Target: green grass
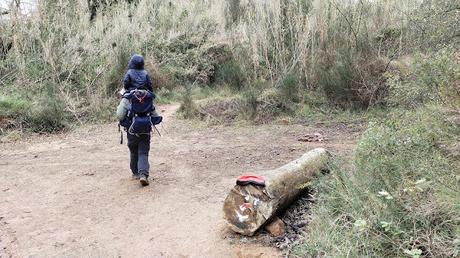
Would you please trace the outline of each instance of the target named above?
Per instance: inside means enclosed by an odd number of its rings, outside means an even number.
[[[15,117],[24,115],[26,111],[30,108],[30,103],[27,101],[23,99],[15,97],[9,96],[0,96],[0,118]]]
[[[7,96],[0,96],[0,118],[13,119],[14,123],[10,125],[10,129],[14,130],[20,128],[28,131],[40,133],[47,132],[53,132],[61,130],[68,126],[73,120],[69,114],[65,109],[65,107],[61,100],[57,99],[52,95],[47,94],[30,101],[19,97]]]
[[[460,199],[460,163],[458,158],[450,154],[448,146],[458,142],[460,133],[459,125],[451,123],[443,111],[432,108],[426,108],[412,111],[394,111],[379,119],[374,119],[361,137],[353,162],[348,157],[337,161],[331,168],[332,173],[320,179],[316,186],[318,190],[318,200],[313,211],[314,218],[309,227],[305,243],[295,248],[294,252],[300,256],[315,257],[319,256],[334,257],[454,257],[460,254],[460,234],[459,223],[460,211],[458,203]]]
[[[177,102],[180,98],[180,92],[177,90],[171,90],[167,88],[161,88],[160,90],[156,92],[156,101],[155,99],[156,104],[162,105],[163,104],[169,104]]]

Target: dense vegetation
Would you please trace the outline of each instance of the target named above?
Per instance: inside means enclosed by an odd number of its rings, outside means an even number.
[[[293,250],[300,256],[401,257],[457,257],[460,253],[460,165],[459,161],[460,89],[460,3],[455,0],[383,1],[299,0],[253,1],[237,0],[173,1],[151,0],[125,1],[39,0],[36,12],[24,14],[12,3],[8,16],[0,21],[0,133],[7,136],[11,132],[53,132],[74,124],[112,119],[121,79],[132,52],[146,55],[148,71],[152,74],[160,102],[181,101],[181,113],[185,118],[207,119],[215,123],[249,120],[257,123],[274,121],[279,116],[288,116],[301,120],[331,111],[362,112],[378,109],[380,116],[374,116],[361,138],[353,161],[338,161],[331,169],[332,173],[318,183],[318,201],[314,211],[315,217],[308,230],[305,243]]]

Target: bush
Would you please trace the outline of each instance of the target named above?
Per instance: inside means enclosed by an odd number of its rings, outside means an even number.
[[[20,127],[22,125],[20,120],[24,118],[31,105],[25,100],[20,98],[9,96],[0,96],[0,135],[4,134],[6,130],[14,129]],[[10,136],[17,135],[18,134],[13,134]]]
[[[71,120],[69,115],[65,110],[65,106],[62,102],[58,100],[52,95],[46,95],[35,101],[31,102],[21,98],[6,96],[0,97],[0,120],[6,119],[7,123],[6,125],[0,124],[0,128],[5,126],[9,129],[21,129],[25,128],[34,132],[42,133],[45,132],[53,132],[61,130],[68,126],[69,122]]]
[[[253,97],[257,96],[257,111],[256,122],[261,123],[271,122],[281,115],[293,115],[296,108],[296,105],[288,101],[287,102],[278,89],[268,87],[270,88],[260,89],[252,94],[258,94]],[[253,101],[250,97],[248,100],[247,98],[247,103],[254,107]]]
[[[453,106],[460,106],[460,89],[459,85],[460,79],[460,64],[453,53],[454,51],[445,49],[441,51],[424,56],[420,54],[416,55],[412,63],[411,69],[407,72],[397,70],[387,74],[390,91],[390,104],[397,106],[408,107],[412,108],[427,104],[447,104]]]
[[[122,85],[124,74],[126,73],[131,56],[131,51],[127,47],[119,46],[116,47],[116,53],[111,62],[111,66],[110,70],[106,74],[104,79],[105,83],[105,95],[110,96],[116,95],[116,93],[123,87],[123,83]]]
[[[155,63],[153,58],[149,57],[146,58],[151,62],[146,62],[146,69],[150,75],[154,89],[158,91],[162,90],[167,91],[171,91],[175,90],[176,86],[173,77],[169,68],[165,67],[161,67],[156,63]]]
[[[225,84],[229,86],[233,89],[237,91],[242,89],[244,84],[245,79],[245,75],[242,69],[236,61],[232,60],[225,63],[218,67],[217,76],[217,83],[220,83]]]
[[[418,6],[417,11],[411,13],[405,32],[407,35],[407,47],[409,52],[413,51],[413,49],[420,50],[434,49],[439,50],[449,46],[459,50],[460,42],[460,38],[458,35],[458,11],[460,8],[460,4],[458,1],[446,0],[438,0],[436,1],[424,1]]]
[[[0,68],[1,86],[4,94],[13,95],[21,94],[18,90],[26,92],[24,98],[35,99],[47,89],[64,96],[64,100],[54,104],[44,102],[42,107],[34,107],[26,123],[22,120],[16,122],[24,126],[29,126],[38,131],[51,126],[62,127],[58,122],[46,117],[44,109],[50,111],[67,110],[79,121],[98,121],[107,119],[113,111],[116,100],[115,95],[119,88],[131,54],[135,52],[146,55],[147,70],[152,62],[149,57],[155,57],[156,65],[152,74],[155,89],[166,88],[171,92],[175,90],[176,85],[184,85],[188,83],[197,82],[210,85],[216,76],[216,67],[231,54],[225,44],[218,44],[210,39],[216,32],[218,24],[207,4],[200,1],[182,1],[176,6],[167,1],[114,1],[109,8],[102,8],[98,14],[89,19],[90,11],[86,2],[65,0],[58,4],[54,1],[44,0],[37,5],[33,16],[20,14],[1,23],[2,39],[11,50],[0,58]],[[13,45],[8,43],[12,38],[16,38],[18,43]],[[213,5],[215,10],[220,5]]]
[[[231,28],[233,25],[238,23],[240,19],[242,9],[240,5],[241,5],[241,0],[226,0],[226,26],[227,28]]]
[[[387,93],[384,76],[385,66],[384,62],[372,53],[361,52],[351,49],[345,49],[338,53],[330,54],[324,51],[321,55],[321,60],[317,66],[315,76],[319,88],[323,90],[326,97],[331,104],[345,108],[364,108],[382,103]]]
[[[170,90],[167,88],[160,88],[156,93],[156,101],[155,99],[156,104],[170,104],[174,102],[178,102],[179,101],[181,96],[182,96],[178,91],[177,89],[171,90]]]
[[[288,103],[294,102],[298,102],[299,100],[299,86],[297,78],[297,74],[294,72],[290,72],[285,75],[279,87],[279,92],[281,96],[281,99]]]
[[[210,124],[230,124],[234,122],[238,117],[241,113],[245,118],[245,114],[241,112],[241,99],[237,97],[218,97],[213,98],[209,99],[200,104],[200,110],[202,110],[202,114],[201,118]]]
[[[255,120],[257,116],[258,112],[259,102],[258,97],[260,93],[260,91],[254,87],[245,90],[242,94],[241,104],[239,109],[242,116],[243,117],[249,120]]]
[[[183,94],[182,95],[181,103],[180,107],[178,111],[184,119],[189,119],[195,118],[199,115],[199,111],[197,106],[193,100],[192,95],[192,86],[187,86]]]
[[[23,99],[9,96],[0,96],[0,119],[3,118],[12,118],[19,117],[23,116],[30,107],[30,103]]]
[[[34,103],[30,109],[29,109],[24,118],[24,124],[28,126],[33,132],[42,133],[47,133],[59,131],[67,127],[71,120],[69,114],[65,110],[65,104],[51,96],[44,96]]]
[[[458,181],[460,163],[458,158],[445,151],[444,144],[451,145],[459,140],[460,128],[437,110],[419,110],[411,112],[396,112],[380,122],[372,122],[360,140],[355,159],[354,169],[345,169],[349,164],[339,163],[332,167],[332,174],[322,179],[319,188],[318,203],[314,209],[315,218],[310,225],[308,238],[305,244],[298,247],[297,252],[314,256],[336,257],[346,255],[353,257],[421,257],[457,257],[460,253],[460,246],[458,242],[460,237],[460,207],[456,200],[460,200],[460,185]]]

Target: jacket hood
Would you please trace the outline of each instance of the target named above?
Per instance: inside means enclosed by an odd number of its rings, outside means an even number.
[[[128,69],[144,70],[144,60],[143,56],[135,54],[135,55],[132,56],[130,61],[129,64]]]

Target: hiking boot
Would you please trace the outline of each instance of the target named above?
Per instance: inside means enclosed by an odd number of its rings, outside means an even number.
[[[146,176],[142,175],[141,177],[140,175],[140,182],[142,186],[148,186],[149,184],[148,178]]]
[[[135,180],[139,180],[140,179],[140,175],[138,174],[132,174],[132,179]]]

